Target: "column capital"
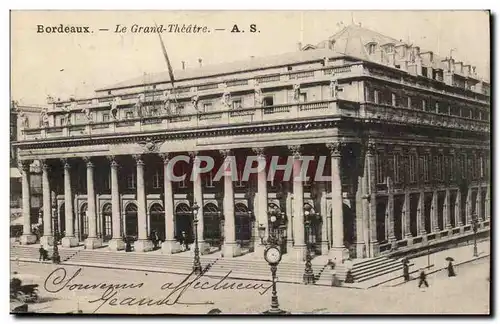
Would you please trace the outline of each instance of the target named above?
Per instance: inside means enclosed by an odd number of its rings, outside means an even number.
[[[327,143],[326,146],[329,150],[332,157],[341,157],[342,153],[342,150],[345,144],[339,141],[335,141],[337,142]]]
[[[372,155],[376,153],[377,148],[377,144],[374,142],[368,142],[367,145],[367,154]]]
[[[83,159],[86,163],[87,164],[87,168],[93,168],[94,166],[93,161],[92,163],[92,158],[87,156],[88,157],[83,157]]]
[[[300,145],[288,145],[288,149],[292,154],[294,158],[300,158],[302,154],[302,146]]]
[[[172,154],[164,152],[166,153],[160,153],[158,154],[163,161],[164,164],[167,165],[171,157],[171,155]]]
[[[30,160],[19,160],[18,163],[18,169],[24,172],[29,171],[30,166],[31,162]]]
[[[232,156],[233,154],[232,155],[232,150],[228,149],[221,149],[223,150],[219,150],[219,151],[221,155],[224,159],[228,157],[228,156]]]
[[[252,150],[259,158],[264,157],[265,157],[265,148],[263,147],[255,147],[257,148],[252,148]]]
[[[48,164],[48,160],[44,159],[41,159],[40,162],[41,166],[43,171],[48,172],[50,169],[50,165]]]
[[[142,157],[142,155],[140,154],[136,154],[132,155],[133,158],[136,162],[137,166],[143,166],[144,164]]]
[[[71,166],[69,162],[69,159],[65,158],[62,158],[60,159],[62,164],[63,164],[63,168],[66,170],[68,170],[72,167]]]

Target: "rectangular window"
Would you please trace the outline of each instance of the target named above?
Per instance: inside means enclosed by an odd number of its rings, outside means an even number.
[[[214,188],[215,186],[213,182],[213,176],[212,172],[208,172],[203,175],[204,179],[204,183],[206,188]]]
[[[448,157],[448,161],[449,161],[447,166],[448,174],[448,179],[451,181],[455,180],[455,160],[453,155],[449,155]]]
[[[153,179],[152,180],[153,184],[153,188],[156,189],[157,189],[161,188],[162,176],[158,169],[153,175]]]
[[[263,106],[266,107],[272,106],[274,105],[274,101],[272,96],[266,96],[268,97],[264,97],[263,102]]]
[[[300,93],[300,97],[299,102],[303,103],[307,102],[307,93]]]
[[[132,172],[128,175],[127,180],[127,188],[130,189],[136,189],[136,176],[135,172]]]
[[[429,169],[429,164],[430,158],[429,154],[424,154],[426,155],[421,155],[419,158],[419,178],[423,180],[424,182],[428,182],[430,178]]]
[[[105,122],[109,122],[110,118],[110,117],[109,113],[104,113],[102,116],[102,121]]]
[[[152,116],[156,116],[160,115],[158,113],[158,109],[156,108],[152,108],[150,111],[150,115]]]
[[[369,87],[365,87],[365,100],[368,102],[374,102],[374,90],[370,89]]]
[[[377,184],[384,184],[386,181],[386,163],[384,154],[382,152],[378,152],[376,156],[376,180]]]
[[[178,105],[176,108],[175,113],[179,115],[183,114],[184,112],[184,105]]]
[[[399,153],[395,153],[397,154],[394,154],[394,178],[394,183],[396,184],[400,184],[402,181],[402,176],[401,169],[402,161],[401,156]]]
[[[378,90],[374,90],[374,102],[377,104],[381,103],[380,102],[380,97],[379,92]]]
[[[415,183],[417,182],[416,178],[417,179],[416,175],[417,173],[417,156],[413,154],[409,156],[409,182],[411,183]]]
[[[204,112],[208,112],[212,111],[212,103],[204,103],[203,106],[203,110]]]
[[[236,99],[232,101],[232,109],[241,109],[242,107],[242,100],[240,99]]]
[[[133,117],[133,112],[131,111],[127,111],[126,114],[126,119],[132,119]]]
[[[180,171],[181,171],[180,176],[186,175],[182,180],[178,182],[178,188],[187,188],[186,180],[188,177],[188,175],[186,173],[186,168],[184,164],[181,164]]]
[[[105,190],[110,190],[111,188],[111,173],[110,171],[107,175],[107,178],[106,175],[103,179],[103,186]]]
[[[394,93],[392,93],[391,96],[392,106],[397,107],[399,106],[399,101],[397,95]]]
[[[427,107],[427,103],[425,99],[422,99],[422,105],[421,109],[425,111]]]

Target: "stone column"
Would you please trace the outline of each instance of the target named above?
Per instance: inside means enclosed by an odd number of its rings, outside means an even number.
[[[108,158],[110,162],[111,184],[111,190],[112,212],[112,239],[110,240],[108,245],[111,250],[122,250],[126,247],[121,235],[120,203],[119,183],[118,178],[118,168],[119,166],[114,156],[109,156]]]
[[[426,236],[427,232],[425,228],[425,193],[422,189],[419,193],[419,198],[417,210],[417,231],[418,235],[422,236]]]
[[[392,244],[393,248],[395,247],[395,244],[397,240],[395,236],[395,222],[394,217],[395,219],[394,210],[394,193],[393,182],[391,177],[387,177],[388,195],[388,202],[386,210],[387,214],[387,236],[388,242]]]
[[[176,253],[181,251],[181,247],[179,243],[175,239],[174,216],[174,200],[172,184],[171,177],[170,177],[173,173],[173,169],[169,165],[170,157],[169,153],[161,153],[160,156],[163,160],[164,164],[164,199],[165,221],[165,240],[162,244],[162,252],[167,254],[171,254]]]
[[[94,165],[89,157],[84,159],[87,164],[87,203],[88,207],[87,212],[89,232],[88,236],[85,242],[86,249],[93,249],[98,248],[102,246],[102,240],[97,237],[97,225],[96,204],[96,200],[94,182]]]
[[[443,223],[444,229],[451,230],[452,228],[450,217],[450,203],[451,205],[450,198],[450,190],[448,189],[446,189],[445,193],[445,197],[443,207]]]
[[[41,245],[47,247],[53,245],[52,229],[51,192],[50,187],[49,174],[50,168],[46,160],[41,160],[42,172],[42,178],[43,212],[43,235],[40,240]]]
[[[193,194],[194,200],[198,204],[199,208],[197,215],[198,222],[197,229],[198,242],[199,250],[201,254],[205,254],[210,251],[210,246],[204,240],[204,207],[203,192],[201,174],[199,173],[201,161],[199,157],[197,156],[198,152],[191,152],[190,154],[193,159],[193,172],[195,176],[193,184]],[[194,247],[190,250],[194,255]]]
[[[408,240],[408,244],[409,246],[412,242],[411,223],[411,215],[410,210],[411,212],[410,201],[410,193],[407,191],[405,191],[404,198],[404,202],[402,210],[402,237]]]
[[[19,161],[19,169],[21,170],[22,178],[22,206],[23,228],[23,233],[21,237],[21,244],[27,245],[28,244],[32,244],[36,242],[36,235],[32,234],[31,223],[31,202],[30,179],[30,161]]]
[[[358,169],[359,173],[357,179],[357,185],[355,209],[356,211],[356,258],[366,258],[365,237],[364,232],[365,234],[364,210],[364,206],[363,197],[365,194],[365,184],[364,171],[360,170],[365,163],[358,161],[359,164]],[[360,156],[363,157],[365,153],[361,152]]]
[[[293,179],[293,210],[294,214],[293,223],[293,233],[294,237],[293,256],[296,260],[300,261],[304,260],[306,251],[305,236],[304,213],[304,195],[302,178],[301,173],[302,162],[301,157],[301,147],[298,145],[294,146],[289,146],[288,148],[294,156],[293,167],[293,171],[292,175]]]
[[[490,206],[491,202],[490,201],[490,185],[488,182],[485,198],[485,220],[489,220],[491,215],[489,214],[491,213],[490,210],[491,209]]]
[[[482,206],[481,201],[482,203],[482,189],[480,185],[477,190],[476,203],[476,210],[479,222],[484,220],[483,215]]]
[[[466,225],[468,225],[472,223],[472,212],[473,214],[472,205],[472,189],[469,185],[467,192],[466,203],[466,212],[465,217],[466,215],[465,224]]]
[[[226,174],[224,177],[224,196],[223,200],[224,216],[225,223],[224,224],[224,236],[223,257],[234,257],[241,254],[241,250],[236,242],[235,231],[235,223],[234,200],[234,194],[232,174]],[[230,150],[221,150],[220,152],[224,159],[224,170],[228,170],[234,166],[235,166],[234,159]]]
[[[319,185],[320,191],[319,189],[320,195],[320,211],[322,220],[321,229],[321,255],[328,255],[330,246],[329,241],[328,221],[327,202],[327,196],[326,183],[322,182]]]
[[[286,197],[285,206],[287,218],[287,243],[286,241],[287,247],[287,251],[291,251],[293,248],[294,239],[293,234],[294,236],[293,229],[294,219],[293,206],[292,193],[288,187],[288,191],[286,193]]]
[[[258,215],[255,215],[258,226],[263,225],[266,229],[265,237],[267,238],[269,233],[268,214],[267,216],[268,206],[267,177],[266,166],[266,159],[263,148],[253,148],[253,152],[257,154],[258,164],[257,185],[257,197]],[[263,255],[265,247],[266,246],[261,244],[259,239],[259,243],[256,247],[256,251],[259,255]]]
[[[73,247],[78,245],[78,241],[74,234],[74,222],[73,197],[72,193],[71,172],[71,166],[68,159],[62,159],[64,170],[64,188],[65,210],[65,236],[62,238],[61,243],[63,247]]]
[[[461,227],[464,225],[462,219],[462,210],[461,212],[462,205],[461,200],[462,202],[462,196],[461,191],[462,190],[458,189],[456,194],[455,203],[455,227]]]
[[[331,194],[332,212],[332,238],[333,242],[330,250],[329,257],[337,264],[342,263],[349,257],[349,253],[344,244],[344,234],[343,207],[342,187],[340,171],[341,153],[343,145],[339,142],[326,144],[331,154],[331,186],[332,190]]]
[[[154,248],[152,242],[148,239],[147,222],[146,207],[147,209],[146,202],[145,186],[144,177],[144,163],[141,155],[135,155],[132,157],[136,160],[137,188],[137,202],[138,232],[138,240],[134,242],[134,250],[138,252],[145,252],[150,251]]]
[[[377,211],[376,206],[376,194],[377,190],[376,185],[376,168],[375,163],[376,143],[371,142],[367,144],[367,156],[366,154],[367,163],[368,185],[369,189],[368,193],[367,202],[369,213],[369,228],[370,252],[369,256],[372,257],[378,256],[379,252],[379,243],[377,239],[377,222],[376,215]]]
[[[436,238],[438,238],[438,233],[440,232],[438,220],[439,215],[438,212],[438,193],[435,189],[433,192],[431,207],[431,211],[430,215],[431,219],[431,231],[435,233],[436,233]]]

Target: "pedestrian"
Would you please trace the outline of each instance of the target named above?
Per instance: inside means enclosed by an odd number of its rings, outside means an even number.
[[[410,280],[409,267],[408,262],[406,259],[405,262],[403,264],[403,273],[404,281],[407,282]]]
[[[448,277],[452,277],[456,276],[456,273],[455,273],[453,265],[451,259],[448,264],[447,271],[448,269]]]
[[[421,271],[419,277],[419,282],[418,287],[420,288],[422,285],[423,284],[427,287],[429,287],[429,285],[426,279],[426,277],[427,277],[424,269],[421,269]]]
[[[44,250],[43,245],[40,245],[39,252],[39,261],[43,261],[41,260],[45,261],[45,248]]]
[[[182,231],[182,238],[181,238],[185,248],[184,250],[186,251],[189,250],[188,242],[187,240],[187,236],[185,231]]]

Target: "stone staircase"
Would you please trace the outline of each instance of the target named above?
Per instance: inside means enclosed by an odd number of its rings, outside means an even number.
[[[39,255],[38,247],[34,247],[19,245],[15,245],[10,247],[10,259],[15,260],[19,259],[21,260],[25,259],[38,261]],[[61,263],[71,259],[75,255],[81,250],[69,249],[59,249],[59,254],[61,258]],[[48,249],[49,258],[52,258],[53,248],[49,247]],[[49,260],[45,262],[50,262]]]
[[[351,272],[354,278],[354,284],[350,284],[342,283],[342,286],[350,286],[360,288],[368,288],[375,285],[379,282],[382,282],[402,275],[403,264],[402,264],[401,260],[382,256],[374,258],[361,260],[358,262],[353,264]],[[332,276],[334,272],[338,280],[344,282],[346,277],[347,271],[345,264],[336,266],[333,271],[328,265],[321,274],[316,283],[318,285],[332,285]]]

